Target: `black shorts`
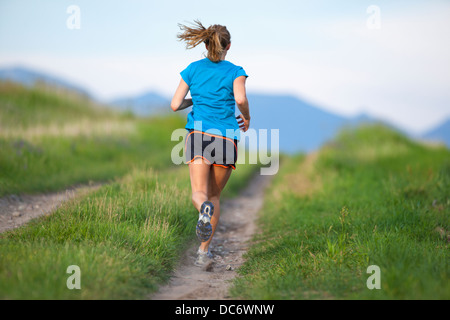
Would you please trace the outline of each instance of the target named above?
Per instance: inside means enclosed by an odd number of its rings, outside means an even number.
[[[236,170],[237,152],[237,141],[238,140],[193,130],[188,130],[185,143],[185,149],[186,163],[190,163],[198,158],[202,158],[209,164],[226,168],[230,167]]]

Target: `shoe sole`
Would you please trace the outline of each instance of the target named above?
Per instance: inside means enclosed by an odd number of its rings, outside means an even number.
[[[212,230],[211,219],[212,216],[214,211],[214,207],[212,203],[209,201],[205,201],[202,205],[201,207],[199,220],[198,220],[196,228],[196,234],[198,238],[201,242],[205,242],[209,240],[212,234]]]

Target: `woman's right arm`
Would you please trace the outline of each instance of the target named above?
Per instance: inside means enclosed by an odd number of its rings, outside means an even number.
[[[236,103],[241,113],[242,114],[236,118],[241,119],[240,123],[238,120],[240,128],[245,132],[247,131],[250,125],[250,116],[248,99],[247,99],[245,86],[246,78],[245,76],[240,76],[234,80],[233,87],[234,95]]]

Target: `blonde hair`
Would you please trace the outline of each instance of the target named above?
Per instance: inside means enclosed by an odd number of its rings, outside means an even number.
[[[231,35],[225,26],[219,25],[212,25],[206,29],[199,20],[195,20],[192,27],[180,24],[178,25],[182,31],[182,32],[177,35],[177,38],[186,42],[186,49],[190,49],[195,47],[201,43],[206,43],[208,51],[207,58],[214,62],[220,61],[222,55],[226,48],[231,42]]]

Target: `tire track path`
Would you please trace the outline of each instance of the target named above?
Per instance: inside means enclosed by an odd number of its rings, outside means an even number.
[[[0,198],[0,233],[16,228],[34,219],[44,215],[48,215],[55,211],[61,204],[80,195],[90,192],[99,188],[102,184],[93,184],[68,188],[63,191],[43,194],[31,195],[11,195]]]
[[[185,252],[178,267],[173,274],[171,279],[167,285],[161,287],[159,291],[148,298],[155,300],[222,300],[229,299],[228,290],[232,280],[238,275],[236,271],[244,262],[243,254],[247,251],[251,240],[256,231],[256,221],[257,215],[263,204],[264,190],[270,182],[272,176],[262,176],[258,174],[251,179],[246,189],[237,197],[221,202],[221,217],[210,248],[215,257],[213,263],[202,269],[194,265],[198,243],[196,243]]]

